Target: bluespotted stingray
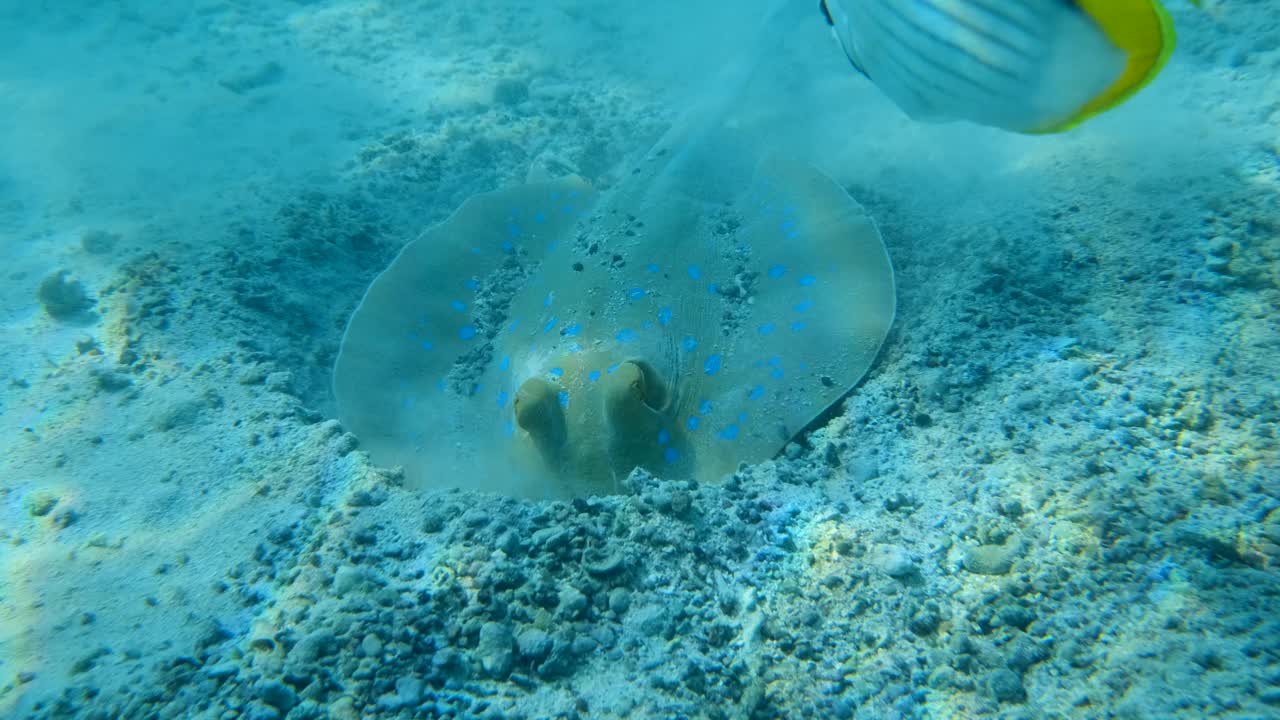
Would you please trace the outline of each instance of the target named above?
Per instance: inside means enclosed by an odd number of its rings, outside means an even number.
[[[605,198],[577,176],[538,182],[471,197],[448,219],[411,242],[373,283],[347,326],[333,377],[339,417],[378,464],[403,466],[408,479],[418,487],[468,487],[538,497],[568,497],[612,492],[638,466],[665,477],[716,481],[740,465],[770,459],[813,419],[851,390],[873,363],[896,312],[893,272],[880,236],[868,214],[840,186],[814,168],[773,157],[756,161],[738,148],[713,143],[690,154],[658,149]]]

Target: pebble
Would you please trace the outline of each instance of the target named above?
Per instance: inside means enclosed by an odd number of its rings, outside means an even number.
[[[239,666],[233,662],[226,662],[204,668],[205,675],[210,678],[216,680],[224,680],[236,676],[239,672]]]
[[[477,650],[481,660],[482,667],[491,677],[504,678],[511,673],[514,661],[513,646],[514,642],[510,628],[504,624],[493,622],[489,622],[481,626]]]
[[[965,553],[963,565],[966,570],[972,573],[984,575],[1005,575],[1012,569],[1012,553],[1006,545],[982,545],[968,548]]]
[[[405,705],[415,704],[421,699],[424,685],[422,679],[409,675],[405,675],[397,679],[395,684],[396,692]]]
[[[878,567],[887,575],[894,578],[901,579],[908,577],[916,573],[917,569],[909,554],[903,549],[897,546],[882,546],[877,554],[876,561]]]
[[[304,663],[312,663],[319,659],[332,653],[337,645],[337,640],[333,633],[326,629],[322,629],[308,635],[298,642],[291,650],[289,654],[289,658]]]
[[[376,657],[382,654],[383,647],[383,643],[376,635],[371,633],[366,635],[361,643],[360,649],[364,656],[369,657]]]
[[[333,584],[333,588],[334,592],[341,596],[346,594],[363,584],[366,580],[366,573],[361,569],[349,566],[345,566],[340,568],[335,572]]]
[[[1016,703],[1025,701],[1026,693],[1019,675],[1010,670],[1001,668],[990,673],[987,679],[989,687],[995,699],[1002,703]]]
[[[1036,619],[1035,613],[1029,609],[1015,604],[1009,604],[1002,607],[999,611],[999,617],[1002,622],[1007,625],[1025,631],[1029,624]]]
[[[71,275],[70,270],[60,269],[43,279],[37,291],[37,297],[47,314],[56,319],[63,320],[74,318],[89,309],[93,304],[82,283]]]
[[[530,627],[521,631],[516,640],[518,650],[521,656],[536,662],[544,658],[550,651],[552,647],[552,640],[546,632],[538,628]]]
[[[620,616],[624,614],[629,610],[631,603],[631,592],[626,588],[619,587],[610,590],[608,597],[608,606],[611,611]]]
[[[911,631],[917,635],[922,636],[929,635],[936,631],[941,621],[940,617],[937,613],[930,610],[923,610],[914,615],[909,622],[908,626]]]
[[[287,713],[296,705],[298,700],[295,692],[292,688],[278,681],[268,680],[259,685],[257,693],[260,700],[267,705],[276,709],[281,713]]]
[[[566,617],[576,617],[586,610],[587,606],[587,598],[581,591],[572,586],[566,586],[560,590],[559,599],[559,610],[562,615]]]
[[[25,508],[28,514],[33,517],[42,517],[48,515],[58,503],[59,499],[57,495],[51,492],[45,491],[37,491],[28,495],[24,503]]]
[[[281,711],[273,706],[265,704],[259,701],[252,701],[246,708],[242,716],[247,720],[277,720],[282,717]]]

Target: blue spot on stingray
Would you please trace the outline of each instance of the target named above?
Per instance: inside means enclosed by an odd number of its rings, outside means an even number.
[[[668,464],[674,464],[679,460],[680,454],[676,448],[672,447],[667,447],[664,451],[664,461]]]
[[[708,413],[713,409],[713,405],[711,401],[703,399],[699,406],[699,413],[704,415]]]
[[[509,333],[514,333],[521,324],[521,319],[515,319],[507,326],[506,331]]]
[[[726,440],[735,440],[739,435],[740,430],[738,424],[730,424],[719,433],[719,437]]]
[[[665,429],[661,429],[657,436],[657,441],[660,446],[669,443],[670,439],[670,433]]]
[[[543,223],[546,221],[546,217],[545,213],[541,212],[537,212],[534,217],[535,223]]]
[[[645,320],[641,322],[641,329],[644,330],[652,329],[654,327],[654,323],[649,320]]]
[[[553,304],[554,300],[554,290],[547,293],[544,299],[544,307],[549,307]]]
[[[564,328],[561,332],[562,335],[568,337],[575,337],[581,333],[582,328],[579,323],[574,322]]]
[[[706,360],[704,364],[704,373],[708,375],[715,375],[721,370],[722,364],[722,358],[720,354],[711,354]]]
[[[782,212],[789,215],[795,213],[796,211],[795,207],[790,205],[782,207]]]
[[[794,219],[789,219],[784,221],[780,224],[779,229],[783,231],[787,231],[792,229],[796,227],[796,223]]]
[[[405,396],[402,400],[401,404],[403,409],[408,409],[412,408],[415,402],[415,398],[412,396]]]
[[[606,368],[606,374],[612,374],[619,368],[621,363],[614,363]]]
[[[466,306],[463,302],[455,300],[450,303],[451,308],[456,311],[461,312],[466,310]]]
[[[548,252],[552,251],[558,246],[559,242],[558,240],[552,240],[547,244],[546,248]]]
[[[748,415],[745,411],[738,414],[738,422],[745,424],[748,419]]]
[[[425,340],[421,342],[421,348],[424,350],[432,350],[434,347],[434,343]]]
[[[551,377],[559,379],[565,374],[563,368],[557,367],[553,367],[547,372]]]
[[[505,371],[510,368],[511,361],[509,356],[503,356],[499,362],[499,366],[500,370]]]
[[[749,400],[759,400],[765,394],[765,388],[761,385],[756,385],[748,391],[748,395],[747,396]]]
[[[574,190],[570,190],[567,195],[570,198],[575,198],[579,196],[579,195],[578,191]]]
[[[544,324],[543,329],[543,333],[547,333],[551,331],[556,326],[557,318],[553,316]]]
[[[582,351],[582,346],[577,343],[571,343],[567,348],[567,352],[571,354],[575,354]]]
[[[687,272],[690,278],[694,280],[699,280],[702,276],[701,268],[695,265],[691,265],[687,267]]]
[[[458,333],[460,340],[470,340],[476,337],[477,333],[477,329],[471,325],[466,325],[461,328]]]
[[[635,331],[630,329],[624,329],[617,332],[616,339],[620,342],[625,343],[633,341],[635,339],[636,335]]]
[[[701,419],[697,416],[690,416],[686,421],[686,427],[691,431],[696,431],[701,423]]]
[[[503,390],[498,393],[497,398],[497,406],[501,408],[505,407],[509,398],[507,391]]]
[[[473,291],[479,289],[479,281],[475,278],[470,278],[464,282],[464,287],[469,290]]]
[[[551,201],[555,202],[560,199],[560,195],[559,191],[552,191],[549,195]]]
[[[695,338],[691,336],[685,336],[682,341],[682,349],[687,352],[691,352],[696,349],[698,344]]]
[[[563,206],[562,211],[566,214],[572,214],[575,210],[574,204],[567,204]]]
[[[812,275],[806,275],[799,278],[798,283],[802,286],[810,286],[814,285],[817,281],[816,277]]]
[[[601,372],[598,370],[591,370],[588,374],[588,378],[591,382],[595,382],[599,380],[601,376]]]
[[[776,329],[776,325],[773,323],[765,323],[759,326],[758,331],[762,335],[769,335],[773,333]]]
[[[514,249],[514,245],[509,241],[504,240],[501,244],[501,247],[504,252],[511,253]]]
[[[514,238],[521,236],[521,229],[518,224],[512,223],[507,224],[507,231],[509,236]]]
[[[509,437],[513,436],[515,429],[513,421],[508,420],[504,424],[504,430],[505,434]]]
[[[774,265],[767,269],[767,274],[769,278],[776,279],[783,277],[787,273],[787,268],[782,265]]]
[[[794,240],[800,237],[801,233],[797,230],[789,231],[784,237],[788,240]]]
[[[797,321],[792,323],[791,323],[790,327],[793,332],[799,332],[803,330],[807,327],[806,323],[801,321]]]
[[[672,309],[669,307],[663,307],[658,310],[657,316],[660,325],[665,326],[669,325],[672,319]]]
[[[782,359],[778,356],[772,356],[767,359],[767,364],[772,367],[776,367],[780,366]]]
[[[480,254],[482,253],[482,249],[480,247],[474,246],[470,249],[473,254]],[[505,242],[504,245],[506,244]]]
[[[643,288],[635,287],[637,288],[632,288],[627,291],[627,297],[632,300],[637,300],[643,298],[647,292]]]
[[[771,371],[770,376],[774,379],[779,380],[783,378],[785,374],[781,368],[775,368]]]
[[[646,266],[646,270],[651,273],[656,273],[660,271],[660,267],[655,263],[650,263]]]
[[[718,292],[718,284],[714,283],[710,283],[707,287],[709,294],[716,295]]]
[[[794,307],[794,311],[801,313],[805,312],[813,306],[814,302],[807,299],[798,303]]]
[[[559,403],[563,407],[568,407],[570,400],[570,395],[568,391],[561,390],[563,391],[558,392],[557,396]]]

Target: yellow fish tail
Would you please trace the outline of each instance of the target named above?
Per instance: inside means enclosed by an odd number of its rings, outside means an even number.
[[[1123,103],[1152,81],[1166,64],[1176,45],[1176,35],[1171,17],[1158,0],[1075,0],[1084,13],[1096,22],[1112,43],[1125,52],[1127,59],[1126,66],[1121,76],[1100,94],[1081,107],[1079,111],[1063,121],[1031,132],[1050,133],[1064,131]]]

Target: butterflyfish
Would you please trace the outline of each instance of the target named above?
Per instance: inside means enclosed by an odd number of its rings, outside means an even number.
[[[821,9],[848,60],[911,118],[924,121],[963,120],[1029,134],[1062,132],[1123,103],[1156,78],[1176,46],[1172,18],[1158,0],[821,0]]]

